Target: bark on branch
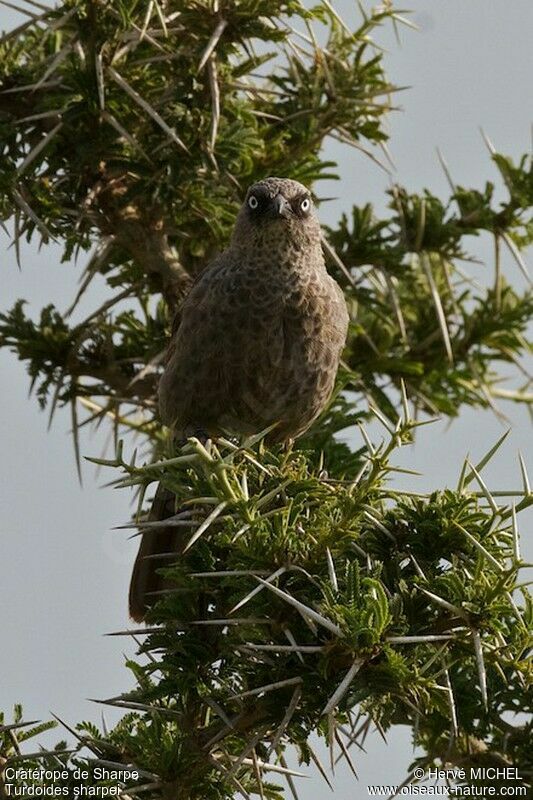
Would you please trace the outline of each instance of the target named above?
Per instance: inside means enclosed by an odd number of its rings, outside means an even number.
[[[169,243],[168,232],[172,225],[164,208],[160,204],[145,205],[135,199],[131,199],[132,178],[124,173],[113,175],[107,172],[105,165],[100,167],[101,177],[90,194],[87,206],[87,211],[103,234],[114,237],[115,242],[127,252],[138,266],[146,273],[159,276],[161,284],[161,291],[171,311],[175,311],[188,292],[192,283],[192,278]]]

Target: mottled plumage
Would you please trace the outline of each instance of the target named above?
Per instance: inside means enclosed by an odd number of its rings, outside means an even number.
[[[174,327],[165,370],[158,389],[161,420],[181,437],[199,428],[212,436],[223,430],[238,434],[257,432],[277,422],[269,437],[271,441],[283,441],[300,436],[320,413],[330,397],[347,332],[348,316],[342,291],[326,271],[321,245],[321,230],[308,190],[297,181],[270,177],[251,186],[239,214],[229,247],[207,267],[186,298]],[[149,601],[145,594],[156,591],[161,581],[154,572],[161,565],[145,556],[173,549],[175,533],[145,534],[136,562],[130,592],[130,611],[133,617],[141,620]],[[171,513],[168,499],[158,494],[152,516]]]

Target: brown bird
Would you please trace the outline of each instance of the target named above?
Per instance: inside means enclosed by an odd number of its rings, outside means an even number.
[[[326,271],[321,244],[321,230],[308,189],[294,180],[271,177],[251,185],[239,213],[229,246],[206,268],[186,298],[174,324],[165,369],[159,384],[159,407],[161,419],[180,439],[199,431],[214,437],[222,430],[238,434],[258,432],[277,422],[269,437],[269,441],[286,441],[302,435],[324,408],[332,392],[341,353],[347,336],[348,315],[342,290]],[[179,535],[174,528],[162,528],[143,534],[130,585],[130,615],[140,622],[166,582],[158,573],[157,554],[179,551]],[[150,519],[162,520],[175,513],[174,498],[167,490],[157,489]]]

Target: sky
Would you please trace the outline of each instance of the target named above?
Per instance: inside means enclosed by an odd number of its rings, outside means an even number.
[[[24,368],[11,353],[0,350],[0,441],[3,456],[0,460],[0,605],[3,610],[0,670],[0,709],[8,712],[15,702],[24,703],[26,719],[48,719],[50,710],[72,724],[82,719],[99,720],[101,707],[87,699],[111,697],[132,685],[125,672],[123,651],[133,652],[125,639],[103,637],[103,633],[127,627],[126,589],[137,544],[112,527],[127,521],[131,511],[126,493],[102,487],[112,476],[96,473],[91,465],[83,467],[83,488],[76,477],[68,411],[60,411],[47,432],[47,417],[28,396],[29,381]],[[500,152],[516,157],[531,149],[531,97],[533,5],[529,0],[440,0],[436,2],[405,0],[420,31],[402,29],[400,46],[391,30],[383,29],[375,38],[386,50],[386,65],[392,82],[406,88],[397,97],[401,110],[389,116],[390,150],[397,169],[393,179],[416,192],[426,187],[445,198],[449,188],[435,154],[438,146],[445,156],[453,177],[464,186],[482,187],[487,179],[498,180],[480,133],[482,127]],[[456,484],[461,463],[468,452],[476,462],[505,430],[491,412],[466,411],[450,426],[444,421],[422,430],[415,446],[403,450],[398,464],[423,472],[416,485],[421,491]],[[2,286],[0,309],[10,308],[18,297],[25,297],[33,314],[51,300],[63,311],[70,305],[83,264],[60,264],[58,249],[52,245],[40,251],[24,245],[20,272],[7,237],[0,239]],[[360,153],[330,142],[324,153],[342,164],[342,181],[321,186],[320,194],[338,197],[320,210],[324,222],[332,223],[353,203],[373,202],[382,211],[389,178]],[[386,746],[377,735],[370,740],[367,756],[355,759],[360,778],[358,788],[351,773],[339,766],[334,782],[337,800],[360,796],[366,784],[402,782],[412,755],[410,731],[399,729],[391,732]],[[517,450],[531,450],[531,426],[524,408],[505,407],[512,424],[511,434],[486,473],[489,485],[520,488]],[[300,785],[306,800],[317,800],[330,792],[315,774]],[[82,435],[81,453],[99,456],[105,445],[105,434]],[[492,263],[490,241],[471,240],[471,253]],[[7,29],[20,22],[20,15],[0,5],[0,29]],[[356,4],[343,0],[332,5],[350,21],[356,18]],[[522,287],[522,278],[515,264],[504,254],[507,278]],[[89,311],[103,294],[103,286],[95,286],[79,313]],[[491,269],[476,264],[468,269],[482,282]],[[531,540],[523,542],[525,556],[533,560]],[[109,722],[116,718],[106,709]]]

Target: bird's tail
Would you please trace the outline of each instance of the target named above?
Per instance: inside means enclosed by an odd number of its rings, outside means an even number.
[[[158,593],[170,587],[169,581],[158,573],[159,569],[170,564],[168,553],[180,553],[180,529],[176,526],[163,526],[155,528],[150,528],[143,533],[132,573],[129,592],[129,614],[137,622],[143,621],[148,610],[158,599]],[[163,521],[175,514],[175,495],[159,483],[153,502],[148,521],[154,522]]]

